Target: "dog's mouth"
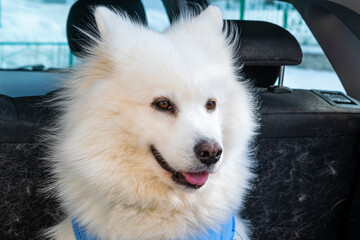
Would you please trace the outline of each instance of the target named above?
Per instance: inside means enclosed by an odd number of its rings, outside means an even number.
[[[196,189],[198,189],[204,185],[208,179],[209,173],[208,171],[194,172],[179,172],[172,169],[162,156],[159,151],[154,147],[156,146],[151,145],[150,148],[153,155],[156,160],[161,167],[172,174],[172,180],[178,184],[191,188]]]

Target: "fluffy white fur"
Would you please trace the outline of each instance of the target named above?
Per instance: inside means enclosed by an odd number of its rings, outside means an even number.
[[[163,33],[154,32],[132,21],[125,15],[114,12],[104,7],[98,7],[94,12],[101,38],[89,50],[89,54],[75,71],[72,78],[64,83],[65,90],[60,93],[62,116],[52,133],[54,137],[49,158],[53,167],[54,181],[53,188],[68,216],[64,221],[48,230],[47,234],[51,239],[66,240],[74,239],[71,223],[71,218],[76,218],[93,234],[104,240],[135,239],[184,239],[203,232],[206,227],[217,228],[231,213],[239,210],[251,176],[248,145],[256,126],[252,109],[251,95],[243,82],[239,82],[233,63],[233,49],[222,30],[223,24],[220,10],[215,7],[209,7],[196,17],[184,17]],[[153,143],[170,166],[178,171],[188,171],[198,161],[194,155],[194,145],[200,137],[214,139],[221,144],[224,151],[221,159],[216,165],[216,171],[210,174],[207,183],[199,190],[189,189],[174,182],[168,172],[161,168],[148,148]],[[178,112],[174,115],[156,110],[151,104],[158,97],[166,97],[176,104]],[[206,110],[205,105],[208,99],[217,99],[217,109],[211,112]],[[243,239],[248,239],[244,223],[240,219],[237,223]]]

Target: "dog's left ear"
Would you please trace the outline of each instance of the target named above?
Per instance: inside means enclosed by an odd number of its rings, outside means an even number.
[[[178,39],[180,35],[182,39],[181,41],[185,41],[189,40],[193,42],[197,42],[205,48],[212,49],[216,51],[217,47],[223,47],[225,42],[223,41],[225,40],[223,32],[223,21],[222,14],[221,10],[217,7],[213,6],[209,6],[198,15],[194,17],[190,17],[185,16],[180,18],[180,20],[167,30],[165,33]]]
[[[204,28],[204,26],[209,25],[209,24],[216,29],[220,31],[222,31],[223,25],[223,21],[222,14],[221,10],[217,7],[213,6],[209,6],[196,17],[195,17],[194,21],[196,25],[200,24],[200,27]]]
[[[189,19],[186,15],[183,17],[167,31],[170,35],[173,32],[185,32],[187,36],[190,34],[193,36],[204,36],[208,37],[208,35],[212,33],[214,34],[218,34],[222,32],[223,22],[221,10],[217,7],[213,6],[209,6],[198,15]]]

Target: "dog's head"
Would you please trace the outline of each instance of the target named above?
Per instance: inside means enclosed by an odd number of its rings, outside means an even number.
[[[214,7],[209,7],[196,17],[184,17],[163,33],[154,32],[130,20],[126,15],[114,12],[104,7],[98,7],[94,13],[100,38],[93,38],[95,45],[89,48],[89,56],[85,57],[70,85],[68,107],[62,123],[67,126],[68,146],[84,163],[84,175],[94,174],[94,178],[104,178],[110,186],[124,184],[125,188],[134,184],[158,183],[172,188],[189,189],[197,189],[205,185],[227,161],[232,161],[240,152],[244,152],[254,127],[249,96],[243,83],[238,81],[233,64],[233,50],[223,31],[223,22],[220,10]]]

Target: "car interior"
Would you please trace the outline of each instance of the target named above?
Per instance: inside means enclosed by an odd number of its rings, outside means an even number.
[[[256,176],[240,215],[250,221],[254,239],[325,239],[329,240],[342,239],[351,240],[360,239],[360,67],[360,6],[357,1],[323,0],[286,0],[298,10],[312,31],[341,80],[348,94],[332,91],[291,89],[286,86],[286,78],[283,73],[287,66],[300,64],[302,60],[302,50],[293,35],[283,28],[269,22],[242,20],[227,20],[223,23],[235,26],[239,33],[237,57],[237,65],[241,68],[243,79],[250,79],[258,101],[260,130],[253,144]],[[57,117],[57,109],[46,104],[57,89],[46,88],[35,96],[17,97],[0,93],[0,239],[41,239],[39,234],[42,229],[53,225],[62,219],[63,213],[55,199],[44,192],[44,186],[52,180],[44,157],[46,150],[41,134]],[[86,53],[83,48],[93,43],[78,28],[95,31],[96,26],[87,26],[93,21],[92,10],[94,6],[103,5],[125,12],[147,25],[144,9],[140,0],[132,1],[100,0],[78,0],[72,7],[68,17],[67,34],[69,45],[74,55],[81,56]],[[182,11],[198,11],[208,5],[207,0],[169,1],[163,0],[170,22],[175,20]],[[57,77],[66,77],[67,71],[49,70],[41,73],[19,70],[1,70],[1,76],[16,78],[44,78],[51,82]],[[11,88],[22,88],[13,81]]]

